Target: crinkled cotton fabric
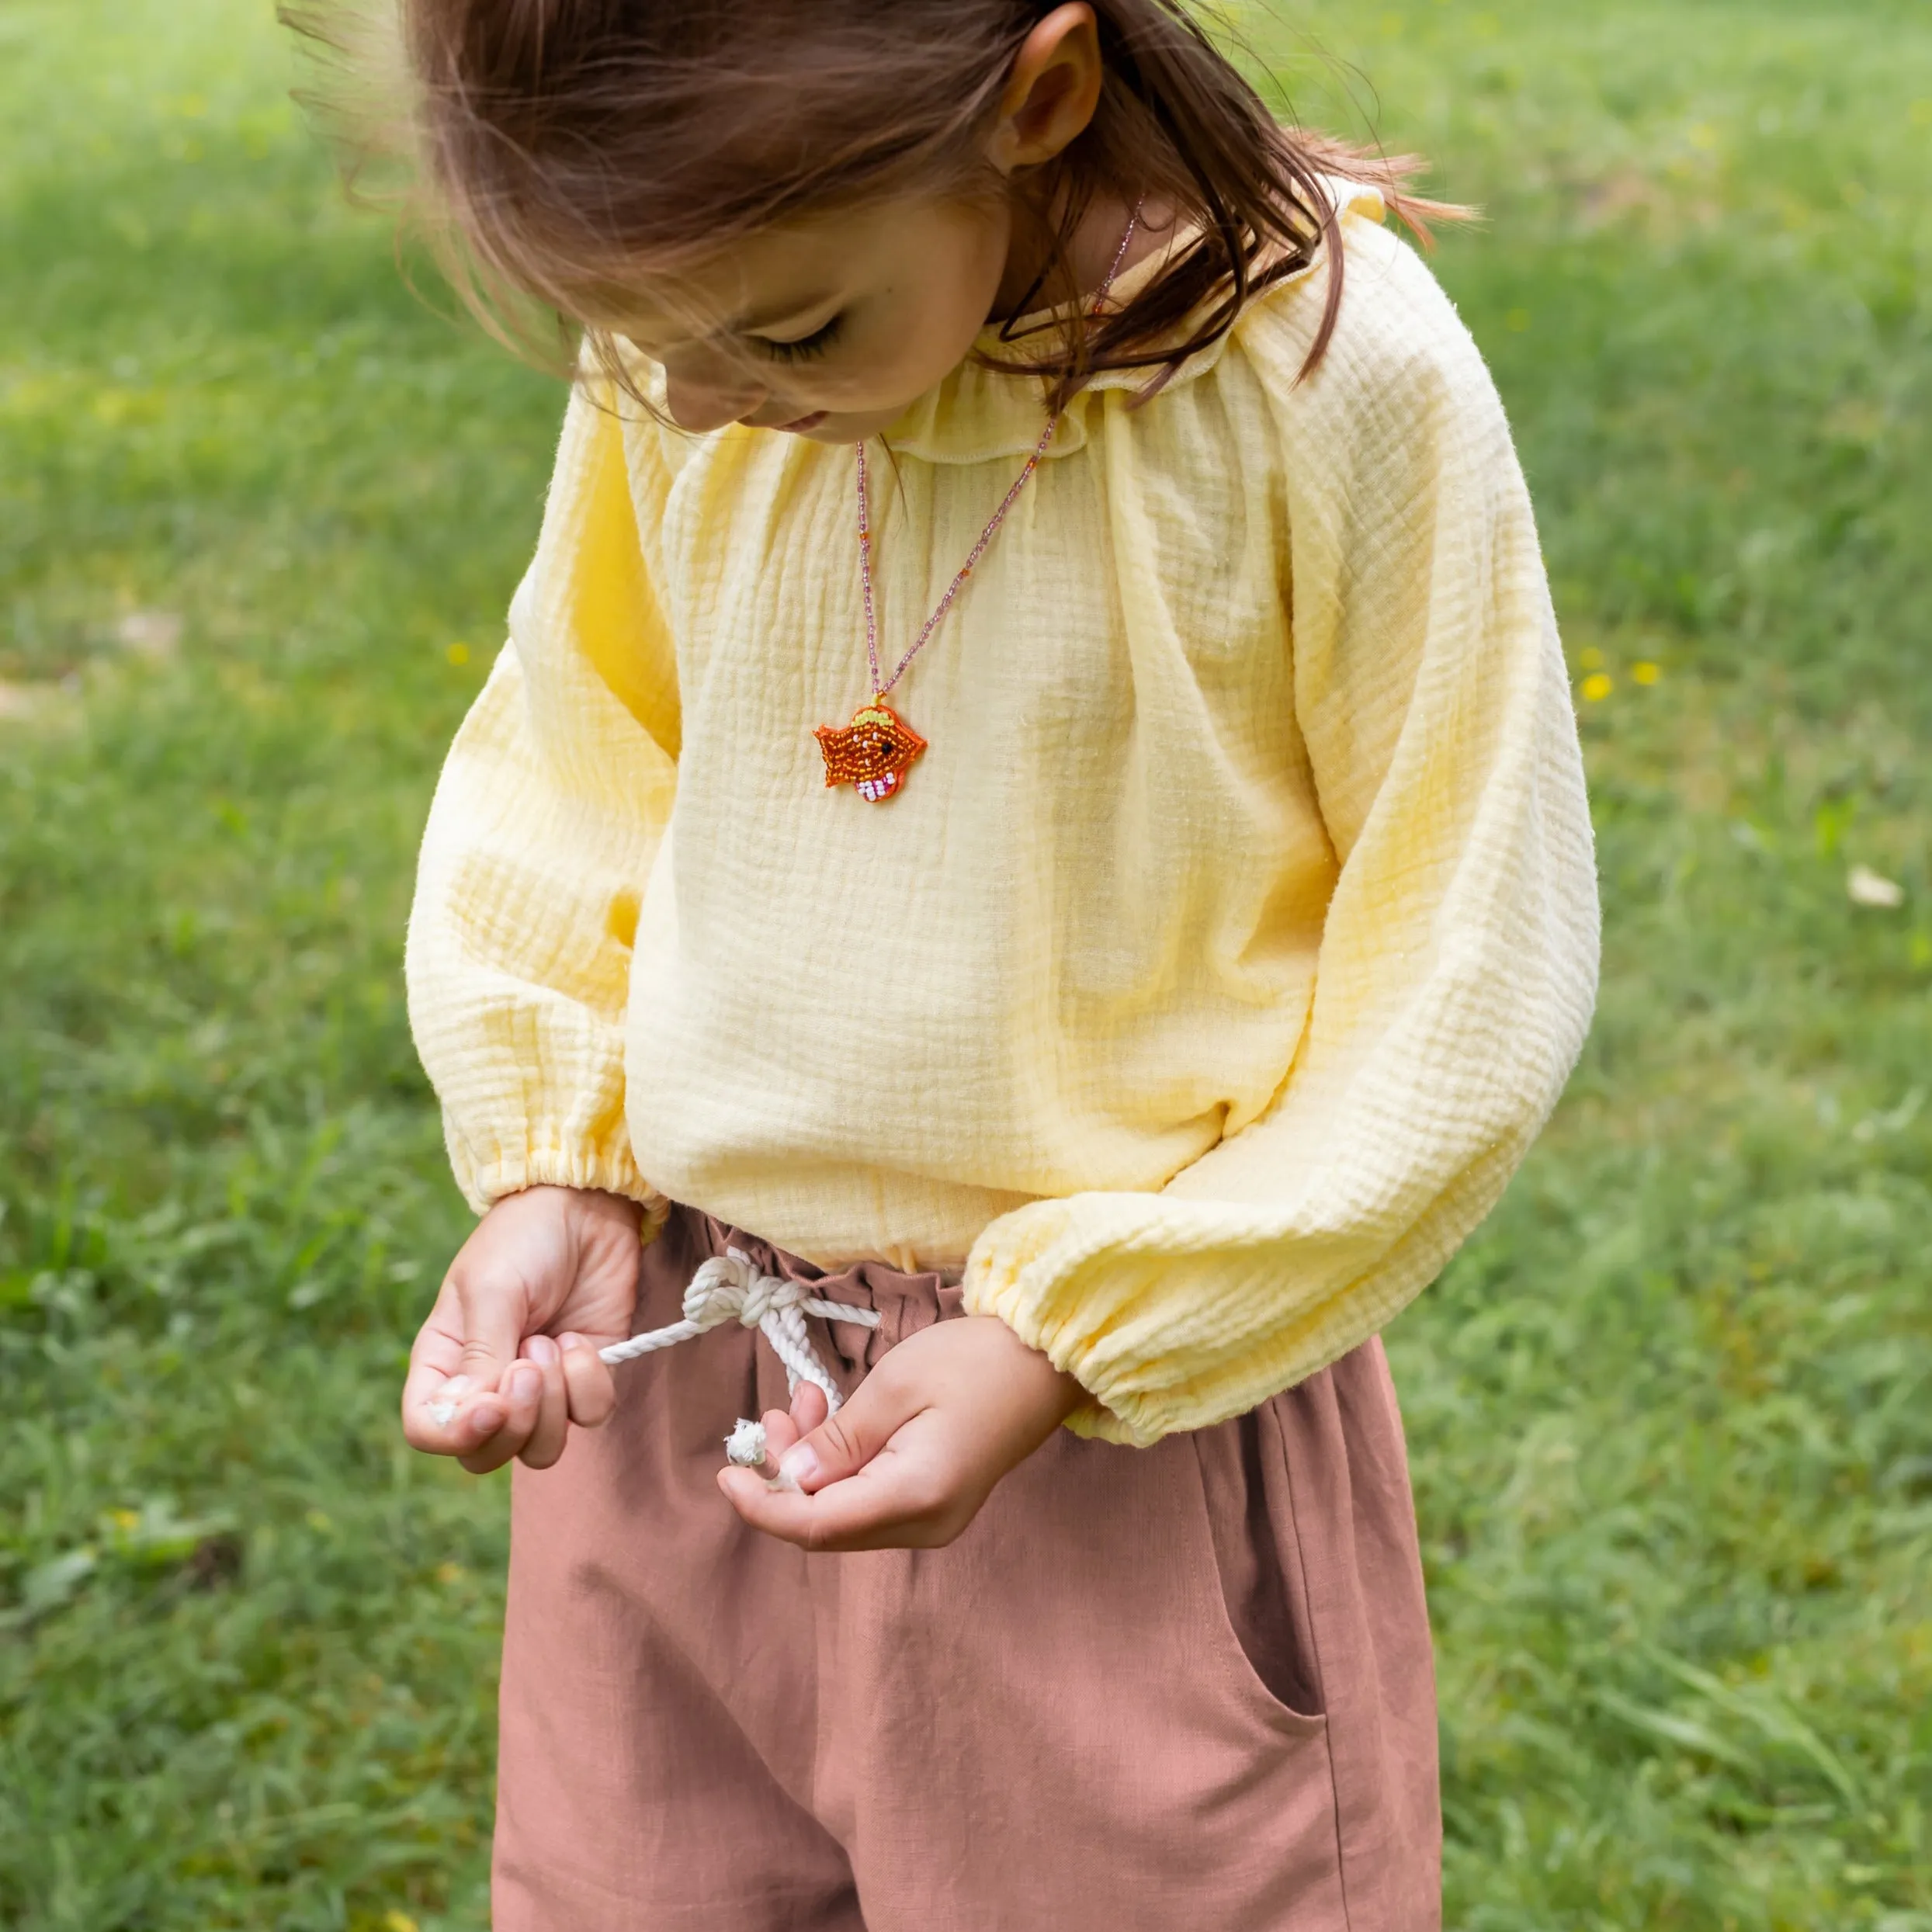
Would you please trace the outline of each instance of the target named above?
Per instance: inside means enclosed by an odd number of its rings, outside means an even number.
[[[867,695],[851,450],[741,427],[685,435],[587,378],[572,397],[536,557],[512,606],[509,642],[453,746],[429,817],[408,944],[411,1013],[460,1184],[476,1207],[539,1182],[681,1200],[826,1266],[869,1256],[904,1269],[963,1268],[966,1306],[1003,1319],[1091,1393],[1075,1429],[1141,1444],[1240,1413],[1354,1349],[1414,1296],[1493,1203],[1560,1092],[1593,1007],[1598,943],[1594,865],[1573,711],[1530,505],[1501,405],[1473,342],[1417,254],[1380,224],[1374,195],[1343,189],[1346,284],[1333,344],[1302,380],[1328,286],[1324,265],[1268,290],[1150,400],[1134,373],[1103,374],[1073,401],[1031,485],[892,701],[930,745],[888,803],[827,788],[813,727],[843,723]],[[917,633],[1039,434],[1040,385],[967,362],[905,414],[873,468],[876,574],[887,662]]]

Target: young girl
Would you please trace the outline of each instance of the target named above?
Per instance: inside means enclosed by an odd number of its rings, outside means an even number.
[[[535,564],[512,607],[509,645],[453,746],[427,830],[408,956],[412,1015],[462,1188],[481,1215],[417,1341],[403,1410],[409,1441],[481,1472],[518,1458],[503,1678],[494,1923],[505,1930],[1311,1932],[1435,1925],[1439,1837],[1431,1651],[1399,1415],[1377,1336],[1492,1205],[1561,1088],[1592,1005],[1597,938],[1590,840],[1566,681],[1521,475],[1478,353],[1416,255],[1381,224],[1407,173],[1285,131],[1172,0],[408,0],[404,11],[427,161],[483,286],[536,297],[586,338]]]

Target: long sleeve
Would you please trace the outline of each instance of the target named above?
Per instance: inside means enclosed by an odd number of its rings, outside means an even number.
[[[1297,388],[1289,360],[1274,404],[1283,446],[1292,592],[1293,706],[1337,872],[1321,932],[1315,993],[1289,1073],[1266,1112],[1150,1193],[1090,1191],[1028,1204],[990,1224],[968,1262],[967,1306],[1001,1317],[1096,1397],[1075,1427],[1139,1443],[1225,1418],[1314,1372],[1380,1329],[1427,1284],[1497,1198],[1562,1090],[1594,1004],[1598,931],[1593,849],[1573,709],[1528,498],[1500,404],[1475,349],[1423,270],[1395,262],[1393,246],[1351,280],[1341,333],[1320,373]]]
[[[650,1202],[654,1191],[635,1164],[625,1116],[625,1039],[633,948],[642,890],[668,820],[676,784],[680,716],[674,653],[640,556],[638,519],[657,483],[647,465],[629,461],[624,428],[602,398],[580,387],[569,410],[536,557],[512,606],[509,641],[452,747],[425,834],[405,960],[411,1019],[420,1056],[442,1103],[449,1151],[460,1187],[479,1212],[501,1196],[539,1183],[607,1189]]]

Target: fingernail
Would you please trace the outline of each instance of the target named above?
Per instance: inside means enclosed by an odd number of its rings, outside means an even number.
[[[548,1336],[539,1335],[530,1337],[525,1344],[525,1353],[528,1359],[540,1365],[547,1367],[558,1360],[560,1353],[557,1344]]]
[[[512,1374],[509,1393],[512,1402],[523,1402],[535,1400],[541,1391],[542,1377],[539,1371],[528,1365],[520,1364]]]
[[[561,1352],[567,1354],[582,1350],[587,1346],[583,1337],[574,1332],[565,1334],[559,1339]]]
[[[492,1435],[504,1425],[504,1412],[494,1404],[484,1404],[472,1412],[472,1426],[480,1439]]]
[[[779,1465],[781,1476],[801,1489],[806,1489],[819,1479],[821,1467],[815,1451],[807,1442],[800,1442],[786,1452],[780,1459]]]

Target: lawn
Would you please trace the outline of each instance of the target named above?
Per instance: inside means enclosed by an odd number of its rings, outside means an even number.
[[[1449,1923],[1475,1932],[1648,1927],[1932,1932],[1932,15],[1911,3],[1323,4],[1249,28],[1300,113],[1432,154],[1440,190],[1484,204],[1486,225],[1445,241],[1440,269],[1498,372],[1538,499],[1590,761],[1608,920],[1604,997],[1593,1040],[1556,1122],[1497,1215],[1390,1337],[1410,1427],[1442,1681]],[[442,747],[480,680],[534,532],[560,396],[407,293],[382,225],[345,208],[286,95],[289,61],[261,0],[8,0],[0,12],[0,1923],[40,1932],[482,1925],[505,1493],[404,1451],[392,1416],[405,1342],[463,1225],[401,1009],[398,957],[411,852]]]

